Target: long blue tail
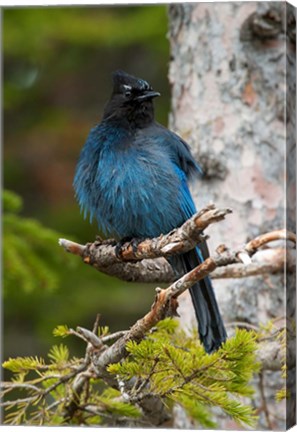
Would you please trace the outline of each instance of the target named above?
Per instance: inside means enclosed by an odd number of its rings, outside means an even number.
[[[190,288],[190,292],[198,324],[198,328],[200,339],[207,353],[217,350],[226,339],[227,335],[215,296],[212,284],[210,278],[206,277]],[[178,258],[178,267],[182,264],[184,272],[188,272],[201,263],[208,255],[208,250],[205,243],[201,248],[204,254],[197,248],[179,256],[174,257],[174,264]]]

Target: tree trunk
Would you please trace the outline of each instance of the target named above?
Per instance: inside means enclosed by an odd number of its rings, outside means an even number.
[[[234,3],[196,3],[172,4],[169,9],[169,34],[171,46],[171,58],[169,76],[172,87],[172,111],[170,117],[170,127],[188,142],[205,173],[204,179],[192,188],[198,209],[211,200],[221,207],[227,206],[233,208],[233,214],[228,217],[225,222],[211,227],[209,245],[211,250],[222,242],[231,248],[246,242],[249,238],[268,231],[284,227],[286,222],[285,204],[286,190],[286,122],[294,122],[294,93],[291,91],[291,112],[285,111],[286,77],[286,48],[294,68],[295,55],[294,10],[290,9],[292,27],[290,36],[285,32],[287,5],[283,2],[240,2]],[[225,322],[241,321],[259,325],[281,316],[276,325],[284,325],[285,305],[284,277],[268,275],[264,277],[253,277],[243,280],[214,281],[216,292]],[[264,375],[264,389],[269,409],[268,414],[260,410],[259,428],[277,429],[284,428],[285,421],[279,420],[277,416],[285,418],[285,404],[274,402],[275,393],[283,385],[278,372]],[[194,322],[194,314],[189,314],[190,300],[185,295],[179,310],[184,321],[189,324]],[[222,419],[218,421],[221,429],[237,427],[229,421]],[[261,408],[262,398],[256,382],[255,405]],[[295,177],[291,169],[293,187],[287,193],[294,194]],[[296,206],[292,206],[290,218],[294,221]],[[294,150],[294,136],[287,143]]]

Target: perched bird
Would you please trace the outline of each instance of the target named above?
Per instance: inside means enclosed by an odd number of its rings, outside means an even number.
[[[154,114],[153,99],[160,95],[145,80],[134,77],[122,71],[115,71],[113,75],[113,90],[110,99],[106,105],[101,123],[92,129],[81,152],[75,173],[74,184],[77,199],[85,215],[89,213],[91,220],[95,218],[103,235],[117,239],[152,238],[168,232],[182,224],[197,211],[189,190],[188,184],[190,180],[201,173],[201,169],[191,154],[188,144],[177,135],[155,121]],[[226,333],[216,300],[210,279],[206,277],[193,286],[190,291],[198,323],[199,335],[207,353],[219,348],[226,338]],[[187,272],[194,268],[208,256],[206,242],[193,250],[169,259],[172,265]]]

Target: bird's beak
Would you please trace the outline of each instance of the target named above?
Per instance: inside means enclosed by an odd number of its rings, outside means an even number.
[[[138,101],[142,101],[148,99],[149,99],[160,96],[160,93],[158,92],[152,91],[148,91],[139,96],[134,99]]]

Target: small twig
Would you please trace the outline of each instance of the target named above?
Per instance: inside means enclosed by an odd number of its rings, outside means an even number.
[[[114,419],[114,417],[112,414],[108,414],[105,410],[105,407],[102,407],[102,411],[97,405],[87,404],[85,405],[78,406],[80,410],[88,412],[94,415],[98,415],[105,418],[110,419]],[[153,425],[148,421],[137,418],[137,425],[149,426]],[[123,421],[127,420],[127,417],[123,416],[122,416],[117,419],[121,421]],[[129,419],[130,421],[131,423],[131,419]]]
[[[40,393],[42,391],[38,387],[28,383],[23,383],[5,382],[1,382],[1,388],[13,390],[12,389],[18,388],[22,389],[21,388],[34,390],[36,393]]]
[[[259,340],[261,342],[272,340],[275,340],[276,336],[283,331],[286,330],[286,327],[282,327],[280,328],[279,328],[275,331],[267,336],[260,337]]]
[[[81,395],[86,382],[92,377],[92,373],[88,371],[83,371],[79,373],[76,376],[72,385],[72,396],[69,402],[64,408],[64,421],[69,422],[73,417],[76,412],[79,408],[79,404]]]
[[[64,419],[67,423],[71,420],[79,408],[80,398],[84,388],[86,388],[86,395],[85,399],[87,400],[87,395],[89,391],[89,380],[93,375],[92,368],[92,364],[91,367],[87,370],[84,369],[77,374],[72,385],[72,396],[70,400],[66,406],[65,405]],[[97,313],[92,332],[81,327],[77,327],[77,330],[72,333],[81,338],[87,342],[87,347],[85,355],[84,363],[86,366],[90,364],[90,353],[94,350],[99,351],[104,349],[104,345],[101,339],[97,336],[99,327],[100,316],[101,315]]]
[[[47,410],[49,411],[62,403],[66,400],[66,398],[62,398],[57,400],[56,401],[49,405],[48,404]]]
[[[156,367],[159,361],[159,359],[157,356],[154,360],[154,362],[148,375],[140,384],[136,389],[136,394],[132,396],[137,397],[139,397],[139,395],[144,388],[148,385],[150,380],[152,376],[155,372]]]
[[[79,244],[70,240],[69,240],[61,238],[58,240],[58,244],[64,248],[65,250],[66,251],[75,255],[80,256],[82,257],[86,246]]]
[[[21,402],[32,402],[39,398],[43,399],[45,397],[59,386],[64,383],[68,381],[86,368],[88,366],[84,363],[83,363],[78,367],[76,368],[71,372],[69,374],[60,376],[57,382],[56,382],[49,387],[48,387],[44,390],[37,388],[36,387],[29,384],[25,386],[27,386],[34,387],[34,390],[38,393],[32,397],[24,398],[12,401],[7,401],[0,404],[0,406],[7,406],[14,405]],[[15,383],[12,383],[13,387]]]
[[[261,275],[279,273],[284,272],[284,268],[287,267],[287,271],[293,271],[295,264],[295,255],[287,253],[285,249],[270,249],[268,250],[264,250],[257,253],[257,257],[248,264],[242,264],[238,263],[230,264],[226,266],[218,268],[212,273],[212,279],[237,278],[243,278]]]
[[[292,242],[296,245],[296,235],[293,233],[284,229],[280,230],[278,230],[267,233],[264,234],[259,236],[247,243],[246,247],[245,245],[245,249],[249,254],[253,253],[261,247],[265,245],[270,242],[272,242],[278,240],[287,240]]]
[[[264,388],[264,373],[261,371],[259,374],[259,386],[262,402],[262,408],[264,412],[267,424],[268,430],[273,430],[273,425],[270,420],[270,417],[268,408],[265,395]]]
[[[109,341],[118,339],[126,335],[128,331],[122,330],[124,331],[120,331],[104,336],[103,336],[100,338],[103,343],[109,342]]]
[[[43,392],[43,397],[47,395],[54,390],[60,385],[68,381],[75,376],[86,369],[87,365],[85,362],[83,363],[73,371],[66,375],[61,376],[61,378],[57,382],[53,384],[45,390]]]
[[[81,337],[95,348],[101,348],[103,344],[101,340],[94,332],[87,329],[81,327],[77,327],[76,331],[80,337]],[[97,330],[98,332],[98,327]]]
[[[237,256],[240,261],[244,264],[247,265],[251,264],[251,259],[249,255],[246,251],[242,251],[238,252]]]
[[[99,324],[101,316],[99,313],[96,316],[96,318],[93,326],[93,330],[92,330],[95,335],[97,335],[98,334]]]
[[[7,406],[12,407],[19,404],[23,404],[32,402],[32,403],[36,401],[39,397],[40,399],[40,394],[38,394],[33,396],[25,398],[21,398],[0,403],[0,406],[5,407]]]
[[[241,327],[256,331],[259,331],[259,327],[256,326],[250,323],[237,321],[233,321],[229,323],[225,323],[225,327]]]

